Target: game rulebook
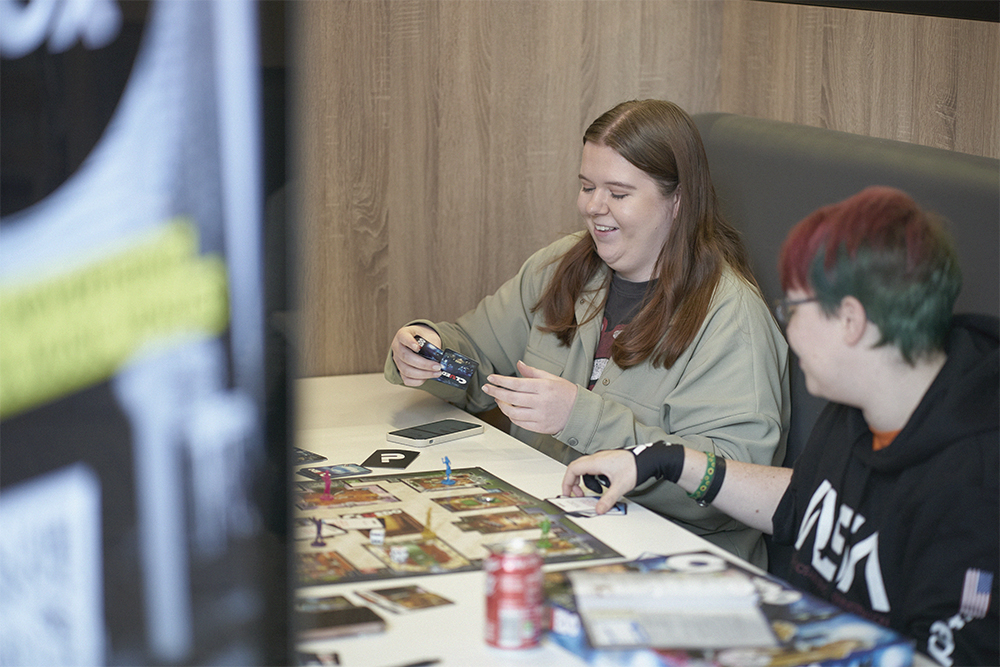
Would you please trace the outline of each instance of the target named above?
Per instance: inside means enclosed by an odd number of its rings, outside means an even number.
[[[699,552],[665,556],[644,557],[633,561],[545,573],[545,596],[551,612],[549,639],[592,663],[604,665],[659,665],[665,667],[789,667],[809,665],[828,667],[895,667],[912,664],[914,649],[912,641],[892,630],[870,622],[798,590],[773,575],[760,574],[714,553]]]

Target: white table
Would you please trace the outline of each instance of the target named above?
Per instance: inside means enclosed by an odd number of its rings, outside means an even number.
[[[447,455],[455,468],[480,467],[539,499],[558,496],[565,467],[486,423],[484,434],[426,448],[412,448],[385,440],[388,431],[448,417],[479,422],[476,418],[424,392],[388,384],[380,374],[300,379],[296,385],[296,446],[328,457],[328,464],[361,463],[376,449],[413,449],[421,453],[405,472],[442,470],[441,459]],[[579,666],[586,663],[560,647],[544,641],[539,648],[519,651],[498,650],[484,642],[484,574],[476,571],[385,580],[386,585],[418,585],[456,603],[396,616],[379,610],[390,626],[384,634],[299,644],[304,651],[335,652],[346,667],[411,667],[429,660],[446,667],[475,667],[541,665],[546,667]],[[632,502],[626,516],[575,519],[583,528],[630,560],[650,552],[665,555],[694,551],[713,551],[734,558],[714,545]],[[354,591],[381,587],[380,582],[368,582],[304,587],[297,590],[299,596],[344,595],[357,604],[365,603]],[[932,667],[937,664],[918,652],[913,663],[917,667]],[[548,565],[546,569],[594,564],[601,560],[572,565]],[[390,474],[390,470],[380,469],[373,474]]]
[[[329,457],[323,464],[362,463],[375,449],[412,449],[421,453],[405,472],[443,470],[441,458],[448,456],[454,468],[481,467],[529,494],[542,499],[559,495],[565,466],[487,424],[483,434],[425,448],[412,448],[385,440],[388,431],[448,417],[479,421],[474,417],[422,391],[391,385],[379,374],[301,379],[296,384],[296,446]],[[579,658],[559,647],[545,643],[537,649],[514,651],[493,648],[484,642],[484,575],[478,571],[298,588],[297,594],[312,596],[344,595],[359,605],[364,601],[352,591],[376,588],[381,584],[418,585],[457,603],[396,616],[378,609],[390,628],[382,634],[299,644],[303,650],[336,652],[343,666],[394,667],[435,660],[446,666],[543,665],[550,667],[585,664]],[[646,553],[667,554],[701,550],[720,552],[719,548],[632,502],[626,516],[574,519],[579,525],[630,560]],[[376,469],[373,474],[390,474],[392,470]],[[602,561],[587,561],[573,566],[593,564]]]

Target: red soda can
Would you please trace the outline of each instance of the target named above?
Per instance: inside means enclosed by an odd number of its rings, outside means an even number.
[[[539,644],[542,630],[543,590],[542,558],[536,549],[534,543],[523,539],[516,539],[492,549],[484,564],[486,579],[486,610],[485,639],[488,644],[503,649],[520,649],[534,647]]]

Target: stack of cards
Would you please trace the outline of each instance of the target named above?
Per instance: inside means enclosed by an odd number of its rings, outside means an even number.
[[[478,362],[470,358],[449,349],[443,351],[417,335],[416,340],[421,346],[420,354],[441,364],[442,368],[441,373],[437,380],[446,384],[460,388],[465,389],[478,366]]]

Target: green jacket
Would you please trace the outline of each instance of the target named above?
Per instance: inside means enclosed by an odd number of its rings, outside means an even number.
[[[754,288],[727,268],[720,281],[704,323],[690,346],[669,369],[655,368],[649,361],[625,370],[610,361],[592,392],[587,390],[601,327],[600,315],[583,325],[569,347],[562,346],[555,336],[540,331],[544,315],[531,312],[555,268],[555,261],[576,242],[582,232],[565,237],[532,255],[517,274],[454,323],[414,322],[429,326],[440,334],[443,345],[480,362],[467,391],[436,382],[425,382],[421,388],[474,414],[495,407],[495,401],[481,390],[488,374],[516,375],[515,364],[519,360],[578,384],[577,398],[565,428],[553,437],[512,426],[513,436],[565,463],[582,454],[662,440],[746,462],[778,465],[783,459],[790,412],[787,345],[767,307]],[[764,567],[767,556],[759,533],[710,507],[702,509],[675,484],[653,480],[630,493],[629,497],[743,558]],[[577,320],[584,321],[592,308],[602,307],[608,268],[593,279],[577,304]],[[384,376],[397,385],[402,381],[389,353]]]

